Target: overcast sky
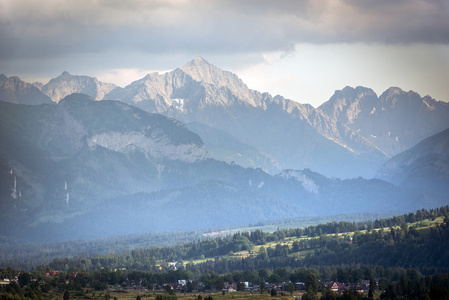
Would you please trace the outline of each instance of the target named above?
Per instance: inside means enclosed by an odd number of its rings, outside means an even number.
[[[337,0],[283,1],[245,0],[201,1],[174,0],[148,1],[99,0],[95,1],[73,0],[0,0],[0,73],[19,76],[25,80],[46,82],[66,70],[72,74],[94,76],[101,80],[124,86],[154,71],[164,72],[180,67],[197,56],[201,56],[214,65],[237,74],[250,88],[295,100],[301,103],[309,103],[316,107],[329,99],[336,90],[349,86],[364,86],[372,88],[378,94],[393,86],[431,96],[438,100],[449,101],[449,0]]]

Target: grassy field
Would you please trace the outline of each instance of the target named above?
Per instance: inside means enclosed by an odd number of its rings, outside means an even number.
[[[278,299],[297,298],[302,296],[302,292],[294,292],[292,296],[289,292],[285,292],[285,296],[280,296],[273,297],[268,293],[263,294],[247,292],[233,292],[224,294],[220,293],[209,293],[175,294],[179,300],[197,300],[200,294],[203,300],[206,297],[210,296],[215,300],[242,300],[249,299],[253,300],[274,299]],[[155,300],[157,293],[149,291],[124,291],[126,292],[104,291],[100,292],[96,291],[87,291],[83,293],[70,292],[70,299],[109,299],[111,300],[116,299],[137,299],[138,295],[142,299]],[[48,295],[50,299],[63,299],[63,293],[53,293]]]
[[[297,299],[302,296],[303,292],[295,291],[291,296],[289,292],[284,292],[284,296],[280,295],[280,291],[277,296],[272,296],[268,293],[261,294],[257,292],[236,292],[221,294],[223,293],[198,293],[184,294],[180,293],[176,294],[178,300],[197,300],[199,295],[204,299],[209,296],[216,300],[249,300],[282,299]],[[141,299],[155,300],[157,293],[149,291],[144,292],[138,291],[115,292],[111,291],[93,292],[89,291],[83,294],[72,292],[70,295],[70,299],[86,299],[99,300],[108,299],[112,300],[116,299],[121,300],[131,299],[135,300],[139,295]],[[58,293],[56,294],[50,294],[48,299],[63,299],[63,293]],[[380,291],[376,291],[374,295],[374,299],[380,299]],[[321,297],[321,293],[317,293],[318,299]]]

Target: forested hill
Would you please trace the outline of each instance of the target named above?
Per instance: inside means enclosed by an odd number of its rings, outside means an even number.
[[[304,228],[280,229],[272,233],[265,232],[258,230],[213,238],[209,238],[167,246],[152,247],[144,249],[137,249],[121,254],[98,256],[90,256],[88,250],[81,256],[54,259],[48,266],[54,270],[67,271],[73,269],[89,271],[104,268],[114,269],[118,268],[137,269],[151,272],[170,269],[170,263],[175,263],[178,269],[193,270],[210,270],[220,273],[236,270],[302,266],[344,264],[365,264],[380,265],[384,267],[397,266],[423,269],[436,267],[446,269],[449,265],[448,248],[449,238],[445,219],[449,214],[448,206],[430,210],[420,210],[416,212],[390,218],[363,222],[333,222]],[[3,267],[12,266],[16,268],[36,268],[43,258],[48,257],[48,249],[32,257],[22,257],[20,262],[11,258],[12,248],[8,252],[3,253],[1,259]],[[188,234],[178,238],[188,240],[196,235]],[[161,241],[165,236],[154,236],[155,240]],[[121,242],[132,244],[131,237]],[[109,246],[120,242],[111,240]]]
[[[65,282],[62,290],[76,290],[81,291],[85,289],[104,290],[109,286],[126,285],[138,281],[140,286],[152,289],[165,286],[169,283],[185,280],[195,285],[197,290],[221,290],[226,283],[248,282],[277,284],[284,282],[304,282],[311,274],[322,282],[334,281],[354,283],[377,278],[378,286],[389,298],[406,293],[404,286],[424,286],[417,294],[432,293],[429,280],[447,280],[447,275],[436,278],[434,274],[449,274],[449,205],[438,209],[423,210],[387,219],[382,219],[369,222],[335,222],[302,228],[278,230],[270,234],[259,230],[164,247],[154,247],[132,251],[126,254],[90,257],[79,257],[54,259],[50,264],[24,271],[8,267],[0,268],[0,277],[7,279],[16,279],[23,288],[33,281],[34,288],[43,292],[51,289],[51,283],[58,287],[58,282]],[[10,293],[21,293],[17,284],[15,292],[10,289]]]
[[[165,247],[155,247],[133,251],[127,254],[88,258],[56,259],[48,266],[56,270],[83,269],[87,271],[100,268],[115,268],[138,269],[152,272],[160,269],[168,271],[176,262],[177,268],[194,271],[210,270],[219,273],[241,270],[256,270],[262,268],[314,266],[349,264],[359,264],[378,265],[384,267],[395,267],[416,268],[423,271],[432,269],[449,270],[449,227],[446,219],[449,215],[449,206],[436,209],[423,210],[391,218],[360,223],[342,222],[335,222],[302,228],[278,230],[272,233],[267,233],[259,230],[239,233],[232,235]]]

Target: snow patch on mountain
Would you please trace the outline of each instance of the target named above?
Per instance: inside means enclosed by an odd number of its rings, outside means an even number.
[[[67,204],[69,204],[70,196],[69,198],[68,185],[66,180],[65,182],[65,186],[66,198],[65,200]]]
[[[182,112],[184,111],[184,99],[172,99],[172,106]]]
[[[17,180],[16,176],[14,176],[14,180],[11,196],[13,199],[17,199],[18,198],[17,187]]]

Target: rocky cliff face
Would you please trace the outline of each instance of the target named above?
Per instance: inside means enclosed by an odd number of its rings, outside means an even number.
[[[160,230],[193,230],[198,228],[225,226],[272,219],[368,211],[374,202],[378,211],[399,211],[439,206],[447,201],[447,197],[395,186],[380,180],[349,179],[345,180],[330,178],[309,170],[287,170],[274,177],[260,169],[242,167],[207,158],[204,143],[198,135],[190,131],[180,122],[162,115],[149,113],[119,101],[96,101],[85,95],[73,94],[52,105],[22,105],[0,102],[0,207],[0,234],[36,240],[45,239],[84,238]],[[284,136],[273,142],[274,133],[278,131],[272,124],[259,122],[259,138],[270,133],[267,142],[282,150]],[[313,129],[308,123],[295,123],[293,118],[284,126],[297,129],[308,138],[312,137]],[[293,139],[292,143],[309,147],[325,160],[324,152],[312,141]],[[275,109],[267,109],[268,116],[277,121],[285,117],[283,108],[275,105]],[[235,142],[227,147],[244,150],[248,153],[255,150]],[[319,135],[322,145],[333,142]],[[213,130],[209,138],[214,138]],[[232,140],[224,137],[225,142]]]
[[[80,76],[72,75],[67,72],[63,72],[61,75],[51,80],[46,84],[42,86],[41,91],[46,95],[51,98],[51,100],[57,103],[62,99],[67,96],[73,93],[82,93],[87,95],[91,97],[96,100],[101,100],[105,98],[103,97],[118,86],[108,83],[104,83],[99,81],[95,78],[90,77],[86,76]]]
[[[146,75],[145,77],[132,83],[124,88],[117,88],[105,95],[105,99],[118,100],[134,105],[150,112],[164,113],[171,109],[179,110],[183,111],[184,107],[183,102],[185,98],[195,99],[195,93],[201,93],[200,85],[180,69],[162,74],[154,73]]]
[[[32,84],[24,82],[20,78],[15,76],[9,77],[2,74],[0,76],[0,101],[10,102],[11,103],[22,104],[37,105],[45,103],[51,103],[50,98],[41,93],[38,87]]]
[[[129,153],[134,151],[138,151],[156,159],[161,159],[178,160],[189,163],[204,159],[208,156],[204,145],[197,145],[193,143],[187,144],[174,145],[167,136],[160,136],[155,132],[149,136],[147,136],[141,132],[128,132],[124,133],[118,132],[103,132],[105,133],[95,134],[87,139],[87,144],[89,148],[93,149],[98,146],[117,152],[125,153]]]
[[[193,122],[200,123],[223,131],[244,143],[267,154],[280,164],[280,168],[300,168],[309,167],[333,176],[356,176],[362,167],[358,165],[364,158],[357,162],[353,161],[354,156],[369,156],[377,160],[383,160],[384,154],[367,140],[346,126],[342,126],[309,105],[304,105],[278,96],[274,97],[251,90],[233,73],[221,70],[198,56],[181,68],[164,74],[150,74],[124,88],[117,88],[104,97],[114,99],[135,105],[147,111],[161,113],[175,118],[187,123]],[[349,165],[354,165],[358,171],[349,172]],[[226,153],[224,149],[213,153]],[[317,154],[316,148],[320,148],[321,154]],[[307,143],[316,143],[313,147]],[[322,154],[326,157],[324,164]],[[220,158],[216,159],[226,160],[226,157]]]
[[[329,101],[322,104],[319,108],[320,110],[332,119],[344,124],[352,124],[362,117],[365,117],[370,114],[374,113],[373,108],[375,108],[378,98],[374,91],[370,89],[362,87],[350,88],[352,87],[346,87],[340,91],[336,91]]]
[[[209,63],[204,59],[200,57],[195,58],[180,69],[191,77],[196,81],[201,83],[207,91],[207,94],[212,94],[204,100],[206,100],[204,104],[217,105],[231,105],[233,101],[239,101],[244,103],[253,107],[259,107],[266,108],[264,97],[259,93],[248,88],[247,85],[234,74],[223,70]],[[232,97],[228,97],[228,93],[232,93]],[[218,99],[212,96],[219,96]]]
[[[406,150],[415,145],[423,139],[449,127],[449,103],[439,102],[428,96],[423,97],[412,91],[407,92],[395,87],[390,88],[378,97],[371,89],[361,87],[353,88],[347,87],[340,91],[336,91],[331,99],[319,107],[323,113],[339,123],[358,133],[381,150],[391,156]]]
[[[423,139],[444,129],[449,126],[449,109],[447,103],[438,102],[427,96],[423,98],[414,92],[405,92],[397,88],[391,88],[378,97],[371,89],[360,87],[355,88],[347,87],[336,93],[318,109],[278,96],[273,97],[267,93],[262,93],[249,89],[235,74],[221,69],[209,63],[201,57],[197,57],[181,68],[162,74],[152,73],[124,88],[100,82],[94,78],[83,76],[73,76],[65,72],[40,88],[56,102],[62,97],[74,92],[83,92],[98,100],[104,99],[121,101],[138,107],[148,112],[159,113],[179,120],[185,123],[200,123],[221,131],[251,148],[258,149],[253,153],[264,153],[278,164],[267,167],[257,163],[251,163],[259,160],[256,156],[248,157],[250,164],[256,166],[275,171],[288,168],[297,169],[309,168],[330,176],[347,178],[360,176],[371,177],[387,158],[411,147]],[[227,161],[239,153],[229,154],[228,140],[222,147],[215,142],[213,152],[217,159]]]
[[[204,144],[198,136],[190,131],[179,121],[154,114],[147,113],[137,108],[114,101],[103,101],[96,103],[82,95],[72,94],[61,101],[59,105],[69,117],[64,119],[73,119],[80,123],[84,129],[83,139],[90,149],[101,147],[115,152],[126,153],[136,151],[142,153],[146,156],[156,160],[161,159],[178,160],[192,162],[206,158],[207,154]]]
[[[279,96],[273,97],[269,94],[251,90],[234,74],[210,64],[201,57],[197,57],[181,68],[164,74],[152,73],[124,88],[100,82],[95,78],[84,76],[74,76],[65,72],[42,87],[41,90],[56,102],[72,93],[84,93],[97,100],[118,100],[138,107],[148,112],[160,113],[178,119],[185,123],[196,122],[225,132],[235,139],[256,149],[256,156],[248,158],[253,162],[258,161],[257,152],[266,153],[275,163],[271,166],[255,164],[268,170],[279,170],[279,168],[311,168],[333,176],[349,177],[362,175],[367,176],[371,171],[364,173],[358,172],[366,166],[366,157],[376,160],[371,169],[380,164],[384,157],[384,153],[369,141],[349,127],[337,122],[311,106],[298,103]],[[217,144],[214,153],[217,159],[227,161],[229,155],[222,156],[229,151],[224,144],[221,150]],[[353,160],[361,155],[362,159]],[[323,162],[322,154],[327,158]],[[320,149],[320,154],[314,149]],[[283,145],[281,150],[279,144]]]
[[[190,163],[205,160],[208,156],[205,146],[199,137],[178,121],[160,115],[147,113],[137,108],[115,101],[94,101],[86,95],[74,94],[61,100],[58,104],[32,107],[28,106],[17,106],[2,102],[0,134],[2,138],[3,144],[0,150],[0,155],[13,170],[14,174],[28,174],[15,179],[22,185],[40,187],[36,190],[47,191],[48,199],[52,199],[52,193],[56,192],[54,184],[63,178],[72,189],[77,185],[81,189],[70,198],[76,201],[90,197],[103,197],[102,193],[112,196],[116,193],[126,192],[152,191],[162,186],[154,177],[158,172],[158,165],[171,161]],[[96,176],[100,182],[108,178],[101,186],[88,188],[84,186],[87,179]],[[132,178],[123,179],[121,175],[134,174]]]

